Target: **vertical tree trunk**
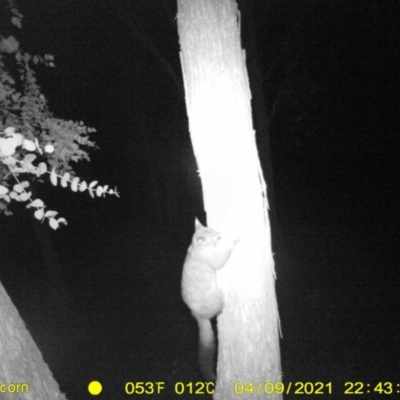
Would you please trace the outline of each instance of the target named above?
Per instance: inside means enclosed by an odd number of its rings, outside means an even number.
[[[59,387],[47,365],[44,361],[41,353],[26,328],[17,310],[0,282],[0,394],[0,398],[6,400],[18,399],[25,400],[31,400],[35,399],[46,400],[66,400],[65,395],[61,393]]]
[[[178,0],[178,26],[181,49],[181,57],[191,138],[202,182],[204,202],[209,226],[225,235],[242,239],[228,262],[217,274],[218,284],[224,293],[224,309],[218,320],[219,340],[216,399],[232,399],[235,395],[235,389],[242,399],[254,398],[257,388],[234,386],[238,382],[281,382],[279,339],[279,318],[275,290],[275,276],[271,245],[270,227],[267,209],[266,188],[260,165],[252,122],[250,101],[251,97],[245,62],[245,52],[241,49],[240,34],[240,15],[234,0]],[[268,397],[274,399],[282,398],[272,390]],[[266,396],[264,386],[258,395]]]

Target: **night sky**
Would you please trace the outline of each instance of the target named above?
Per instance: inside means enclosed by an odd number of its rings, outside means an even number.
[[[200,380],[196,362],[197,327],[180,297],[180,274],[196,215],[204,220],[200,183],[190,142],[180,66],[175,1],[30,0],[16,3],[24,16],[22,31],[13,31],[25,52],[54,55],[57,68],[37,67],[37,77],[55,117],[82,121],[98,130],[92,137],[100,149],[91,153],[92,163],[76,165],[80,177],[117,187],[122,198],[91,199],[87,194],[77,194],[46,184],[37,189],[47,205],[69,221],[57,233],[43,228],[39,234],[25,208],[13,206],[14,217],[1,217],[2,230],[0,278],[42,352],[63,392],[71,399],[85,399],[87,383],[94,379],[102,381],[106,390],[99,398],[110,399],[129,398],[122,390],[128,381],[167,381],[166,398],[173,398],[174,383]],[[277,293],[283,332],[281,347],[284,382],[333,382],[336,399],[348,388],[346,382],[364,382],[364,393],[380,381],[392,381],[394,390],[400,392],[399,314],[399,178],[399,73],[400,23],[399,2],[393,1],[254,0],[238,2],[242,12],[243,46],[247,51],[253,98],[253,115],[263,168],[268,167],[268,134],[273,172],[267,183],[273,207],[272,230],[277,276]],[[40,233],[51,239],[50,246],[62,273],[58,277],[66,287],[67,310],[62,311],[46,264]]]

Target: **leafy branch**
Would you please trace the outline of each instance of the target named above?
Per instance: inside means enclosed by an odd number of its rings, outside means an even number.
[[[27,191],[30,184],[27,180],[19,181],[19,174],[31,174],[31,179],[40,181],[41,175],[48,174],[53,185],[57,186],[59,180],[62,187],[69,187],[74,192],[87,190],[92,197],[101,197],[107,194],[119,196],[118,192],[106,186],[98,186],[98,181],[88,183],[75,176],[71,163],[83,160],[91,161],[85,148],[96,148],[95,143],[89,139],[89,135],[97,130],[86,126],[81,122],[67,121],[53,116],[47,105],[47,100],[37,83],[33,66],[42,64],[48,67],[55,67],[53,56],[48,54],[41,56],[21,52],[19,43],[14,36],[4,37],[0,35],[0,211],[7,215],[13,215],[8,209],[8,204],[13,200],[20,202],[30,201],[26,208],[36,208],[35,217],[40,220],[48,219],[51,227],[56,229],[67,221],[63,218],[56,218],[59,212],[48,210],[41,199],[31,200],[32,193]],[[19,13],[13,1],[9,0],[9,10],[11,14],[11,23],[17,28],[21,28],[23,15]],[[38,157],[35,153],[39,153],[40,161],[37,165],[32,164]],[[15,74],[19,78],[14,80]]]
[[[33,142],[28,139],[24,139],[23,135],[19,133],[15,133],[15,128],[9,127],[0,133],[0,162],[7,166],[11,175],[12,175],[17,183],[13,187],[11,191],[5,186],[0,183],[0,199],[9,203],[12,199],[21,202],[30,200],[27,208],[33,207],[37,209],[34,214],[37,219],[41,220],[48,218],[49,224],[53,229],[57,229],[61,223],[67,223],[64,218],[55,219],[59,212],[49,210],[45,212],[45,206],[42,200],[38,199],[32,200],[31,198],[32,192],[27,192],[25,189],[29,187],[29,182],[25,181],[21,182],[18,178],[19,173],[30,173],[38,177],[46,174],[50,175],[50,181],[56,187],[59,179],[62,187],[70,187],[73,192],[82,192],[87,190],[94,199],[95,194],[100,197],[106,194],[119,196],[117,189],[109,189],[108,185],[104,186],[97,186],[98,181],[94,181],[89,184],[85,181],[80,181],[80,178],[71,176],[70,172],[66,172],[61,176],[56,173],[55,166],[49,173],[46,162],[40,162],[38,166],[32,164],[37,157],[34,153],[26,153],[22,161],[14,156],[18,147],[31,152],[36,151],[43,156],[43,151],[40,147],[38,141]],[[44,148],[44,153],[51,153],[55,150],[51,144],[47,144]],[[6,215],[12,214],[4,207],[4,203],[0,202],[0,210],[4,211]]]

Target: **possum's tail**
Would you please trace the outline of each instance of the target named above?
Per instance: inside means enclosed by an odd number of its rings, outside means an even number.
[[[204,378],[208,381],[213,381],[216,379],[215,375],[213,371],[214,363],[215,343],[215,339],[211,321],[208,319],[198,318],[199,334],[199,342],[198,353],[200,369],[202,373]]]

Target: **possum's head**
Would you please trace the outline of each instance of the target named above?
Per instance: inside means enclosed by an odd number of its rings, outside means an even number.
[[[217,232],[210,228],[203,226],[196,218],[195,227],[195,232],[192,241],[192,245],[204,248],[210,246],[216,246],[221,239],[221,235]]]
[[[233,249],[238,242],[238,240],[230,241],[223,240],[222,235],[210,228],[203,226],[196,218],[195,226],[196,230],[193,236],[191,246],[189,252],[193,258],[209,264],[212,268],[217,269],[222,268],[227,261]]]

